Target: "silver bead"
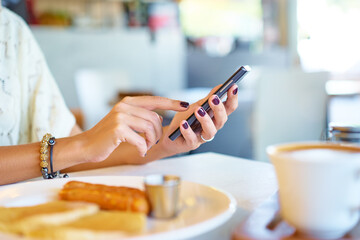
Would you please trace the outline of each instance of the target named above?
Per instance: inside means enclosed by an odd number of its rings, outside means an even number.
[[[46,168],[42,168],[41,171],[42,175],[44,179],[48,179],[49,177],[48,173],[48,169]]]

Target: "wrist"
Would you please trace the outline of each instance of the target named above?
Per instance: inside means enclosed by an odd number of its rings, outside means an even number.
[[[158,144],[159,151],[162,156],[160,157],[162,158],[171,156],[175,154],[177,153],[175,152],[174,151],[174,145],[171,143],[173,143],[168,136],[169,134],[168,129],[169,127],[167,126],[163,128],[163,135]]]
[[[85,145],[83,139],[79,136],[81,135],[77,135],[75,136],[69,137],[56,139],[57,143],[54,147],[54,165],[57,170],[63,169],[66,168],[83,163],[87,162],[87,158],[85,152]]]
[[[93,142],[91,141],[92,139],[90,135],[86,131],[82,133],[69,138],[70,142],[70,146],[69,146],[74,152],[77,157],[77,164],[80,164],[92,162],[97,162],[96,155],[97,157],[97,153],[92,151],[98,150],[97,146],[92,146]]]
[[[152,156],[153,160],[163,159],[164,158],[172,155],[168,150],[166,147],[166,145],[160,140],[158,144],[152,147],[150,151],[151,151],[151,155],[149,156]]]

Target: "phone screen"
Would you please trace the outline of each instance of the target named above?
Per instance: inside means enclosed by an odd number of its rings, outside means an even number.
[[[221,99],[227,92],[230,88],[232,86],[237,83],[241,81],[247,73],[251,70],[249,66],[241,66],[229,79],[225,81],[225,83],[213,94],[216,95]],[[192,129],[194,130],[198,127],[199,123],[194,113],[193,114],[189,116],[186,120]],[[169,138],[173,141],[178,138],[181,134],[180,127],[178,127],[174,132],[169,135]],[[207,99],[202,105],[203,109],[208,112],[210,108],[208,101],[210,99]]]

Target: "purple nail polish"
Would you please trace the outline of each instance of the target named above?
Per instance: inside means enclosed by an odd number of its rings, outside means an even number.
[[[237,88],[233,90],[233,95],[236,95],[238,92],[238,88]]]
[[[160,143],[159,142],[159,140],[157,140],[156,144]]]
[[[186,108],[190,107],[189,106],[189,103],[187,102],[180,102],[181,107]]]
[[[220,98],[219,100],[218,96],[215,96],[212,101],[214,105],[218,105],[220,102]]]
[[[204,117],[206,113],[204,109],[202,108],[201,107],[198,111],[198,114],[202,117]]]
[[[184,129],[188,129],[189,126],[187,122],[184,122],[182,125]]]

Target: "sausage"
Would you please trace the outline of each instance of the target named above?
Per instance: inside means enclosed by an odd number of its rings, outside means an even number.
[[[73,201],[82,201],[94,203],[98,204],[101,209],[108,210],[116,210],[138,212],[149,214],[150,208],[148,201],[144,192],[140,190],[135,188],[125,187],[111,186],[99,184],[95,184],[82,182],[78,181],[71,181],[66,183],[60,191],[59,194],[60,199],[64,200]]]

